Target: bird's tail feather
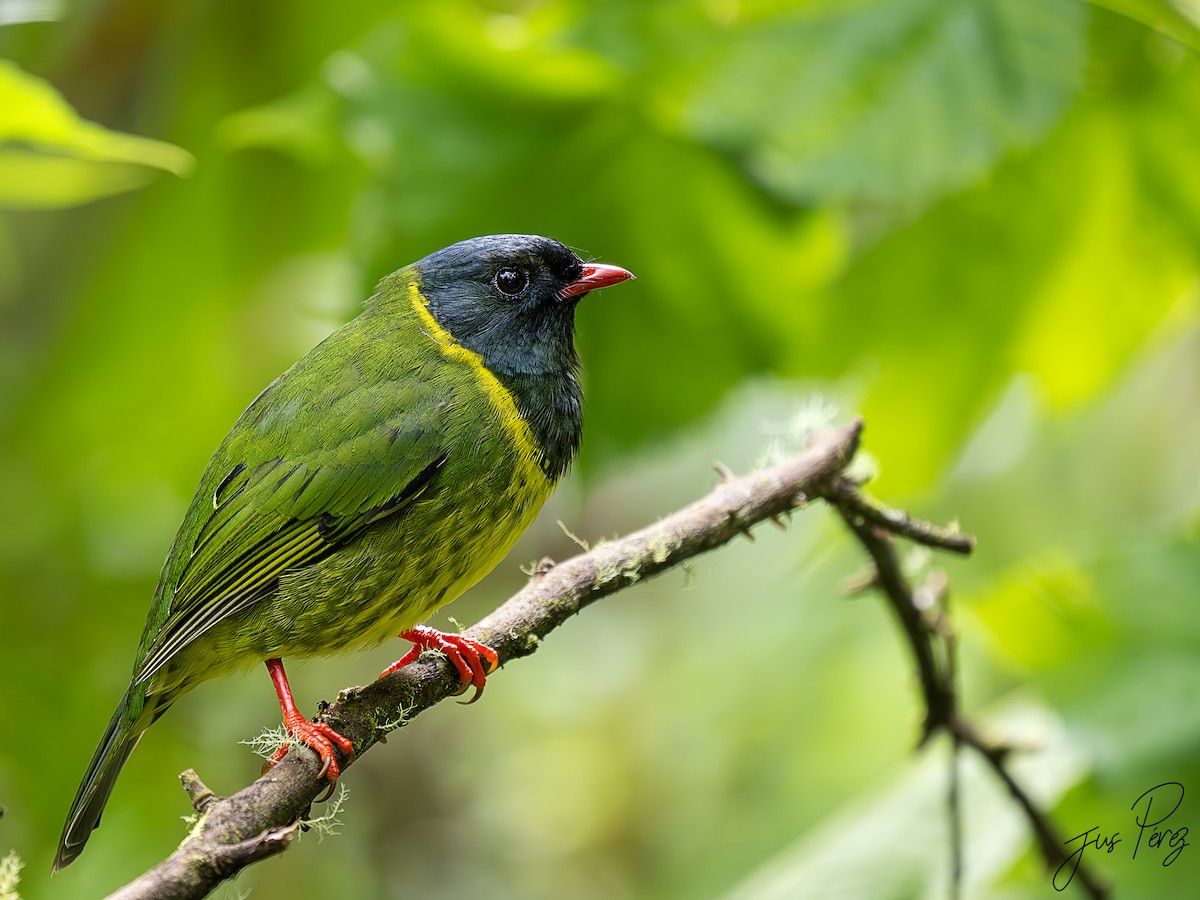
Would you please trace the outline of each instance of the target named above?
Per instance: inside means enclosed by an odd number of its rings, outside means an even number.
[[[170,701],[146,704],[145,686],[131,686],[120,702],[95,752],[77,792],[66,821],[51,872],[56,872],[68,865],[80,855],[93,830],[98,826],[102,813],[120,772],[145,730],[170,705]]]

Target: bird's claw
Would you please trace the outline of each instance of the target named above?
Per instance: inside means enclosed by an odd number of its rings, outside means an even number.
[[[341,768],[334,753],[335,746],[339,749],[349,764],[355,761],[356,755],[352,742],[324,722],[313,722],[298,716],[294,719],[286,718],[284,723],[288,733],[297,740],[315,751],[321,760],[321,767],[317,776],[317,780],[328,779],[330,788],[317,802],[322,802],[330,796],[341,773]],[[276,765],[286,756],[288,745],[284,743],[263,766],[264,774]]]
[[[495,651],[483,643],[458,635],[441,632],[426,626],[417,626],[398,636],[414,643],[414,647],[400,659],[381,672],[380,679],[387,676],[416,660],[422,651],[432,649],[443,653],[458,671],[462,688],[455,694],[462,694],[470,687],[475,687],[475,693],[469,701],[459,701],[467,706],[477,701],[481,695],[486,683],[486,677],[499,667],[499,659]]]

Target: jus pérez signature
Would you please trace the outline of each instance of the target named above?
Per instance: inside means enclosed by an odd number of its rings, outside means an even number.
[[[1163,826],[1181,807],[1185,792],[1183,785],[1177,782],[1165,782],[1145,791],[1131,806],[1137,831],[1130,859],[1137,859],[1139,851],[1145,848],[1157,851],[1161,856],[1161,865],[1165,867],[1173,864],[1188,845],[1188,827],[1172,821],[1173,828]],[[1111,854],[1123,840],[1119,831],[1107,837],[1100,832],[1098,825],[1064,842],[1069,846],[1076,847],[1058,868],[1053,877],[1053,887],[1059,891],[1065,890],[1073,878],[1086,849],[1091,846]]]

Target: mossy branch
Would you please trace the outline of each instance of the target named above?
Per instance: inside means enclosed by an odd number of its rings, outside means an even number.
[[[802,505],[818,484],[844,470],[856,451],[861,423],[817,433],[805,451],[775,466],[738,478],[725,478],[707,496],[654,525],[558,564],[540,565],[522,590],[464,633],[493,647],[502,663],[534,653],[545,636],[589,604],[727,542],[763,520],[784,515]],[[214,796],[190,769],[181,776],[199,816],[188,837],[167,859],[111,896],[113,898],[200,898],[248,864],[284,850],[294,838],[313,801],[325,790],[325,782],[317,780],[318,762],[314,753],[289,753],[279,765],[240,792],[224,798]],[[391,730],[457,691],[457,674],[444,660],[424,658],[400,671],[367,687],[347,689],[320,716],[353,742],[360,757]]]
[[[867,500],[845,474],[858,446],[862,422],[816,432],[806,450],[776,465],[736,478],[721,467],[721,482],[705,497],[651,526],[557,564],[541,564],[522,590],[464,633],[495,648],[502,663],[534,653],[544,637],[588,605],[746,534],[763,521],[780,519],[818,496],[839,509],[877,564],[874,586],[883,586],[890,602],[909,607],[900,615],[917,658],[927,703],[925,733],[958,721],[952,691],[929,651],[929,636],[911,602],[911,591],[889,582],[899,574],[878,542],[890,533],[945,550],[969,553],[973,539],[917,521]],[[200,898],[249,864],[283,851],[293,840],[326,783],[317,780],[318,764],[315,753],[291,753],[274,769],[238,793],[224,798],[213,795],[190,769],[181,776],[198,816],[190,834],[167,859],[111,897],[115,898]],[[344,690],[319,716],[354,742],[359,758],[390,731],[458,691],[457,673],[443,659],[423,659],[369,686]],[[1015,789],[1039,836],[1048,834],[1048,821]],[[956,737],[969,743],[974,729],[950,727]]]

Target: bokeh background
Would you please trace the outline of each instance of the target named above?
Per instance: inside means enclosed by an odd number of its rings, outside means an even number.
[[[175,775],[190,765],[219,793],[237,789],[259,769],[244,741],[279,719],[264,673],[203,684],[146,735],[83,858],[50,882],[52,850],[79,777],[124,685],[159,567],[209,452],[260,387],[356,310],[381,275],[457,239],[501,230],[544,233],[637,273],[639,281],[588,299],[578,316],[589,408],[583,457],[542,518],[495,574],[434,621],[471,623],[521,584],[520,564],[575,550],[563,527],[588,542],[636,528],[708,490],[715,458],[742,472],[785,450],[807,426],[862,413],[882,499],[979,535],[970,561],[910,556],[912,570],[947,567],[969,714],[1024,747],[1013,767],[1069,837],[1096,826],[1124,842],[1089,858],[1129,897],[1194,897],[1200,851],[1189,847],[1166,869],[1163,850],[1139,848],[1130,806],[1146,788],[1176,780],[1189,792],[1169,826],[1200,828],[1200,303],[1200,5],[1190,0],[852,0],[301,2],[0,0],[0,799],[0,851],[23,859],[21,897],[95,898],[149,868],[183,837],[188,806]],[[913,753],[921,712],[909,661],[881,604],[840,594],[862,555],[827,510],[815,509],[589,610],[492,680],[483,703],[433,709],[352,768],[335,836],[308,835],[285,856],[247,870],[219,896],[638,898],[946,897],[946,746]],[[964,897],[1056,897],[1022,822],[989,776],[963,761]],[[290,666],[303,707],[369,678],[406,648],[401,643],[366,655]]]

